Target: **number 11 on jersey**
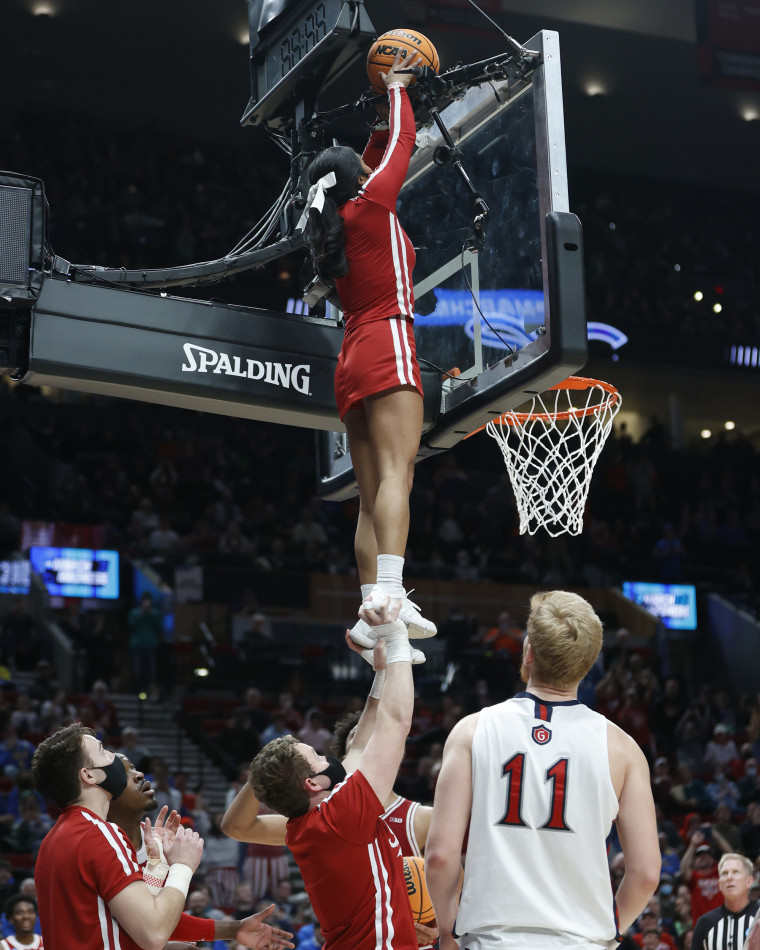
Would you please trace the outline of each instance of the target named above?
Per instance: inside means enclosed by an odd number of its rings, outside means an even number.
[[[527,753],[519,752],[502,765],[502,776],[507,778],[506,803],[505,813],[498,823],[502,825],[529,827],[522,814],[523,806],[525,762]],[[549,815],[545,823],[538,830],[572,831],[565,818],[568,766],[569,758],[561,758],[546,770],[545,783],[550,786],[549,793],[550,802]]]

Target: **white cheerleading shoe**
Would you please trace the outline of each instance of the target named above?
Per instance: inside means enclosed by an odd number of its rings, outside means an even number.
[[[433,622],[424,618],[421,614],[418,606],[408,599],[408,595],[405,593],[401,601],[401,606],[397,617],[407,626],[409,639],[423,639],[432,637],[437,634],[437,628]]]

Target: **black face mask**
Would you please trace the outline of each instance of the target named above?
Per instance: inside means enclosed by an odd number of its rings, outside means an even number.
[[[328,762],[328,767],[321,772],[316,774],[327,776],[330,783],[326,790],[331,790],[346,778],[347,773],[340,761],[336,758],[330,755],[325,756]]]
[[[127,786],[128,782],[127,774],[122,759],[115,755],[113,762],[104,766],[94,766],[91,768],[99,768],[105,773],[105,777],[103,781],[97,784],[112,796],[112,800],[116,799],[120,796]]]

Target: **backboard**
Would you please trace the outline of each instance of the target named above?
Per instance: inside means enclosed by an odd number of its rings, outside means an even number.
[[[575,373],[587,360],[581,224],[569,213],[558,34],[544,30],[523,44],[537,55],[534,70],[517,80],[487,82],[472,88],[440,113],[461,155],[463,167],[489,207],[483,248],[477,254],[466,248],[472,229],[470,200],[462,180],[452,166],[437,164],[443,139],[435,124],[418,131],[416,152],[398,202],[399,218],[415,247],[415,335],[420,366],[433,371],[433,385],[440,385],[440,414],[434,425],[423,433],[420,457],[449,448],[479,426]],[[319,434],[319,483],[322,494],[340,498],[352,490],[352,471],[344,434]]]

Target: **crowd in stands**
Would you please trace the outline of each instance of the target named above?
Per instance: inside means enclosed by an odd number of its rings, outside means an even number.
[[[44,735],[75,717],[90,725],[107,745],[120,750],[152,782],[157,809],[165,804],[179,811],[184,823],[198,830],[206,840],[205,856],[188,895],[188,909],[197,916],[242,918],[274,899],[280,926],[297,931],[304,946],[321,945],[321,936],[295,870],[284,849],[235,843],[220,831],[222,814],[246,779],[248,761],[269,739],[292,732],[319,750],[329,751],[346,731],[339,721],[362,706],[361,697],[349,697],[341,704],[326,701],[326,683],[299,697],[250,687],[241,695],[225,701],[235,739],[226,748],[239,756],[225,802],[207,803],[202,786],[191,786],[187,772],[173,771],[143,743],[135,723],[122,721],[107,683],[97,680],[86,695],[68,695],[60,689],[48,662],[42,659],[33,673],[23,677],[23,688],[14,682],[14,657],[8,656],[11,679],[0,692],[0,793],[0,887],[7,896],[30,891],[35,852],[58,813],[32,789],[28,771],[35,746]],[[760,895],[760,695],[733,697],[726,691],[668,674],[650,642],[633,642],[626,629],[607,636],[603,653],[580,689],[580,698],[619,725],[635,739],[649,761],[660,836],[662,871],[658,891],[623,945],[632,948],[656,928],[662,945],[688,950],[696,918],[722,903],[717,886],[717,863],[722,853],[742,853],[753,862],[758,878],[750,898]],[[480,630],[476,636],[498,674],[489,681],[465,670],[437,697],[418,696],[407,751],[396,786],[397,793],[431,805],[447,733],[462,716],[498,701],[516,689],[522,631],[504,614],[495,628]],[[615,887],[622,875],[624,859],[613,830],[609,853],[611,879]]]
[[[102,399],[39,405],[34,391],[20,388],[0,401],[16,451],[4,480],[15,507],[58,522],[106,524],[108,544],[171,570],[175,564],[212,563],[258,571],[351,572],[355,504],[328,505],[314,498],[313,435],[309,432]],[[724,585],[756,610],[757,572],[750,554],[760,535],[760,493],[756,446],[740,432],[725,434],[711,445],[672,449],[661,421],[654,418],[644,438],[634,445],[622,425],[608,445],[593,480],[584,533],[580,539],[519,538],[511,491],[497,451],[485,434],[418,466],[413,495],[408,575],[556,584],[606,584],[634,576],[671,580],[697,579]],[[11,118],[0,164],[44,178],[52,208],[51,233],[56,250],[68,259],[129,266],[156,266],[204,260],[225,254],[276,194],[285,169],[277,152],[259,149],[254,163],[247,149],[179,140],[160,133],[145,137],[70,115],[46,123],[43,116],[21,113]],[[756,196],[663,182],[645,182],[572,170],[573,206],[583,218],[590,318],[611,322],[649,343],[656,329],[664,353],[671,344],[663,335],[670,327],[680,335],[672,359],[684,363],[684,345],[701,347],[734,337],[750,344],[760,336],[760,310],[752,279]],[[299,290],[297,263],[286,261],[223,285],[225,298],[280,307]],[[691,288],[695,279],[720,286],[724,310],[703,315]],[[12,515],[0,512],[0,541],[15,534]]]
[[[0,528],[2,556],[17,552],[22,519],[104,525],[103,545],[147,562],[171,580],[174,567],[198,564],[263,577],[319,571],[351,574],[356,502],[326,503],[314,497],[313,433],[103,398],[54,400],[30,388],[1,386],[0,413],[6,437]],[[756,446],[741,433],[727,434],[713,444],[672,449],[661,422],[656,418],[636,444],[619,425],[597,466],[581,537],[519,537],[513,495],[496,449],[484,435],[418,466],[412,497],[408,576],[524,583],[539,586],[604,586],[635,577],[711,584],[760,614],[757,559],[751,556],[760,541],[760,484]],[[188,897],[188,909],[200,916],[245,916],[265,900],[276,900],[281,926],[298,931],[299,948],[314,950],[325,942],[284,856],[230,842],[220,831],[221,802],[207,808],[202,791],[143,746],[135,723],[122,722],[111,697],[121,646],[132,636],[133,685],[143,687],[156,678],[154,605],[141,603],[128,618],[71,609],[59,618],[85,658],[84,694],[68,694],[58,686],[47,647],[20,598],[3,614],[0,658],[0,902],[16,893],[33,898],[32,860],[56,813],[32,790],[28,772],[36,741],[78,717],[149,775],[158,801],[175,808],[206,837],[206,856]],[[136,136],[69,117],[41,126],[38,116],[15,116],[4,137],[0,166],[43,177],[52,209],[52,240],[58,254],[75,261],[131,267],[177,264],[219,257],[231,248],[276,195],[285,166],[256,164],[233,149]],[[581,697],[633,735],[650,762],[663,859],[661,886],[625,946],[656,929],[660,946],[689,950],[695,918],[717,900],[715,861],[727,849],[748,855],[760,876],[760,697],[740,696],[666,675],[652,651],[632,646],[623,632],[615,639],[583,685]],[[687,356],[703,353],[717,338],[759,343],[760,311],[752,278],[759,216],[747,212],[758,197],[672,186],[571,174],[575,208],[584,221],[590,314],[637,335],[659,333],[684,342]],[[453,618],[441,633],[483,653],[441,696],[419,698],[397,791],[430,804],[447,735],[460,716],[500,700],[516,687],[521,632],[508,618]],[[234,699],[217,742],[234,777],[230,797],[246,778],[241,768],[268,739],[294,731],[318,748],[328,749],[337,719],[362,701],[353,699],[337,710],[320,692],[277,696],[259,686]],[[300,291],[297,262],[284,261],[224,286],[224,299],[277,307]],[[266,616],[255,596],[242,595],[236,613],[249,617],[244,647],[252,664],[265,656]],[[707,311],[692,296],[695,278],[721,287],[722,315]],[[613,883],[620,881],[622,857],[613,837],[609,860]],[[12,906],[2,920],[3,933],[10,933]]]

